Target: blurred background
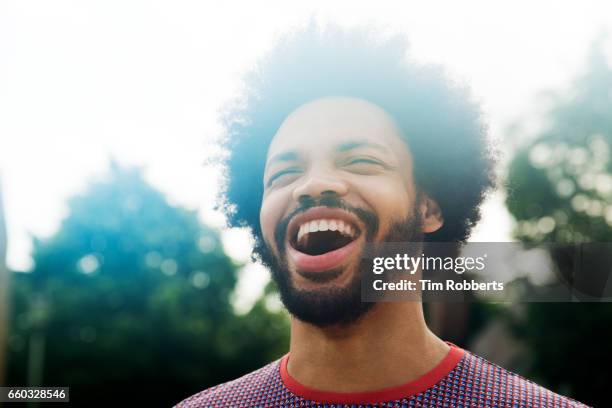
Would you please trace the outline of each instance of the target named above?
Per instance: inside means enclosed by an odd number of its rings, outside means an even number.
[[[411,56],[419,62],[443,64],[455,80],[469,83],[487,115],[491,135],[499,144],[502,155],[498,171],[503,187],[486,201],[483,220],[471,239],[475,241],[565,242],[612,242],[612,37],[612,5],[587,2],[475,2],[414,4],[384,1],[373,4],[346,1],[266,2],[265,7],[254,2],[66,1],[5,1],[0,4],[0,386],[71,386],[71,400],[77,405],[132,403],[169,406],[198,391],[249,372],[286,353],[288,345],[288,319],[263,267],[250,262],[250,239],[245,231],[225,229],[223,216],[213,208],[220,170],[205,161],[219,150],[214,141],[221,133],[217,112],[240,91],[240,77],[281,35],[313,20],[347,27],[370,24],[385,33],[402,32],[410,38]],[[462,305],[426,304],[428,322],[439,335],[558,392],[598,407],[611,406],[608,367],[612,366],[612,303],[546,303],[500,304],[478,301]],[[564,266],[564,253],[550,253],[551,262]]]

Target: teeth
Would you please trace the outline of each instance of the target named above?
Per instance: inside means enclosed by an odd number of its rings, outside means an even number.
[[[329,230],[334,231],[336,231],[338,228],[338,224],[336,220],[330,220],[328,226]]]
[[[309,232],[317,232],[319,229],[319,225],[318,221],[311,221],[309,224]]]
[[[354,228],[350,225],[341,220],[333,219],[319,219],[313,220],[304,223],[299,227],[297,235],[297,242],[300,242],[304,239],[308,239],[307,235],[309,233],[321,231],[337,231],[345,235],[355,238],[357,234]]]
[[[346,235],[346,227],[347,227],[343,221],[339,220],[338,223],[338,231]]]
[[[297,241],[299,242],[305,233],[305,226],[304,224],[299,227],[299,228],[297,236]]]

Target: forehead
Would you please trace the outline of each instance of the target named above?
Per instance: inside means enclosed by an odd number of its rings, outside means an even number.
[[[331,97],[316,100],[301,106],[291,113],[284,121],[272,140],[268,153],[268,158],[274,155],[292,152],[298,153],[316,151],[323,152],[348,143],[356,142],[379,145],[396,152],[408,149],[401,137],[401,133],[394,120],[388,113],[378,106],[363,99],[344,97]]]

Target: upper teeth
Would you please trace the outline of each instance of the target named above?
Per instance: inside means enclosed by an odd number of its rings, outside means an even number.
[[[297,241],[299,241],[305,234],[320,231],[338,231],[343,234],[355,239],[356,233],[354,228],[349,224],[341,220],[333,219],[317,219],[305,222],[300,225],[297,236]]]

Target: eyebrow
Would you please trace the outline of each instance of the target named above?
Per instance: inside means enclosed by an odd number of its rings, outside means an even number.
[[[289,152],[280,153],[275,155],[269,159],[266,165],[267,166],[275,162],[297,161],[298,157],[297,153],[293,151],[289,151]]]
[[[368,147],[376,149],[384,152],[388,152],[388,148],[382,145],[376,143],[370,142],[349,141],[351,142],[346,142],[341,144],[337,147],[337,151],[344,152],[358,148],[364,147]]]

